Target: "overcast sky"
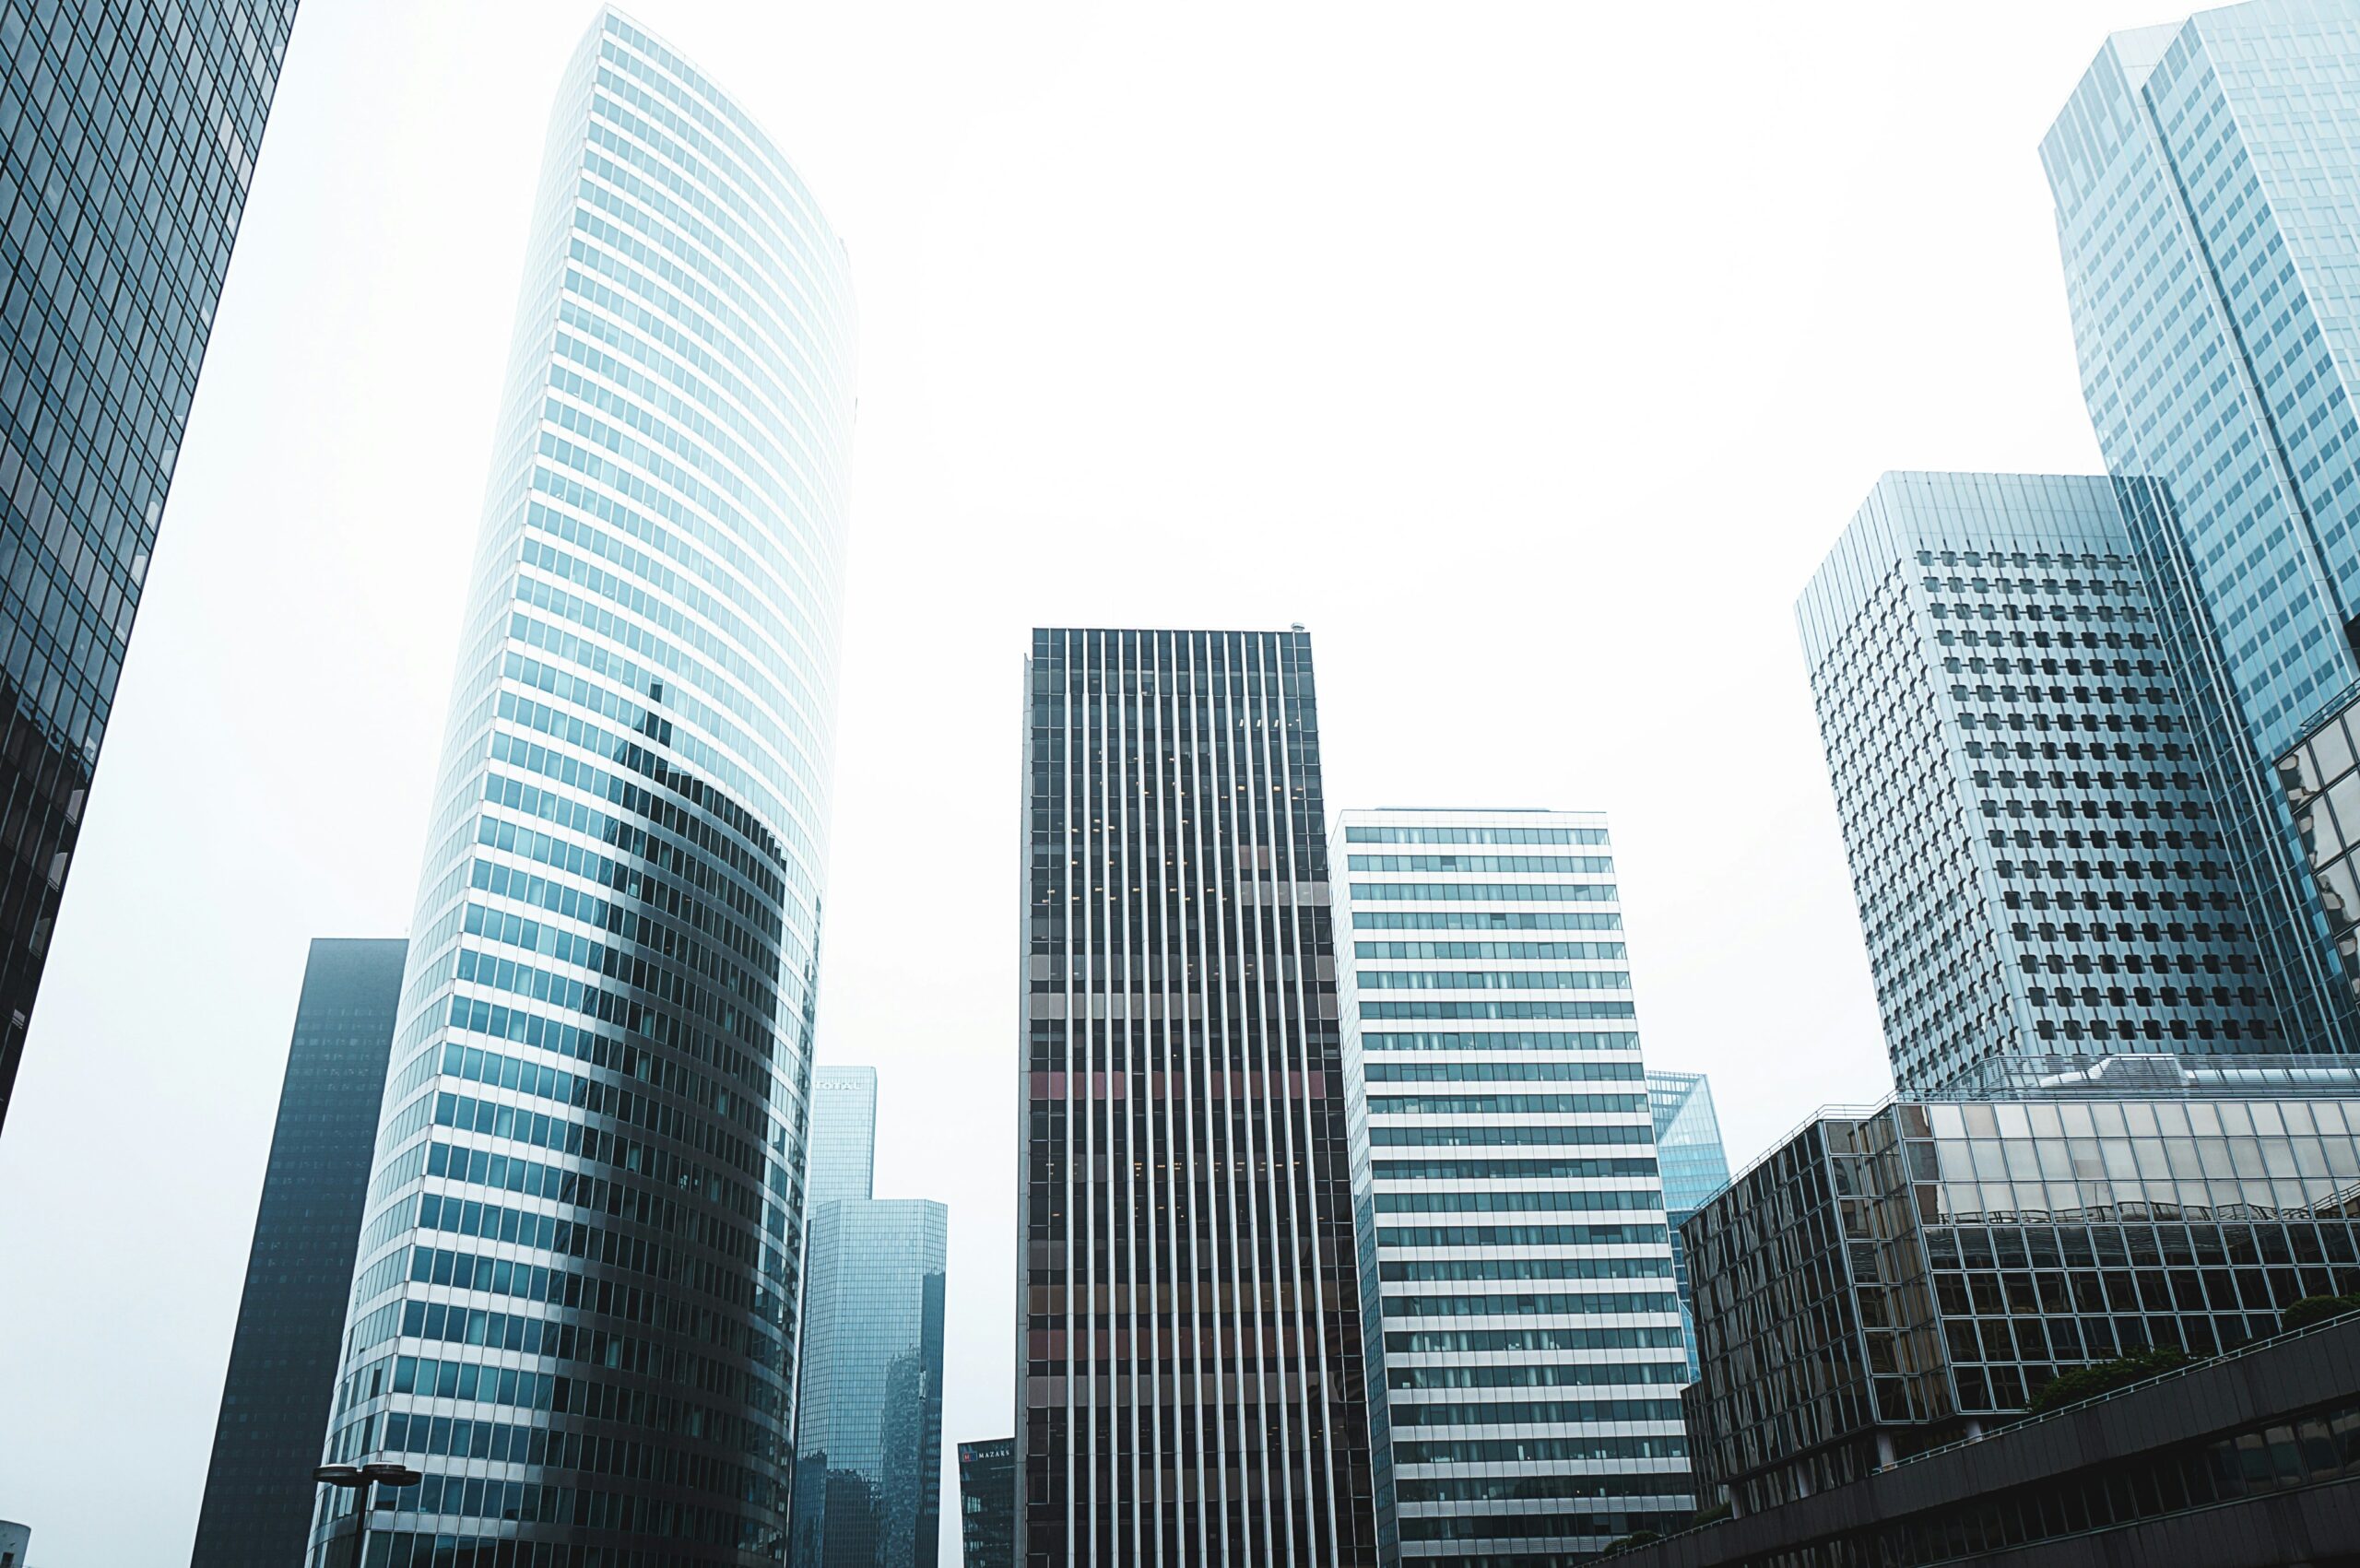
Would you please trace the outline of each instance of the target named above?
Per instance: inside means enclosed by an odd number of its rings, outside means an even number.
[[[2075,380],[2037,139],[2107,30],[2173,18],[2132,0],[1987,0],[1987,4],[923,5],[908,0],[642,0],[634,13],[731,87],[796,163],[849,245],[862,317],[853,567],[820,1016],[820,1057],[880,1069],[879,1196],[941,1197],[951,1207],[949,1443],[1011,1430],[1020,659],[1032,624],[1310,628],[1316,643],[1329,806],[1548,806],[1611,813],[1647,1059],[1711,1074],[1733,1162],[1751,1158],[1822,1102],[1871,1102],[1890,1085],[1791,615],[1794,596],[1880,471],[1895,466],[2087,471],[2097,465]],[[31,1524],[39,1568],[171,1565],[191,1543],[307,938],[407,931],[541,140],[558,73],[591,15],[583,0],[304,0],[215,334],[0,1155],[0,1515]],[[943,1562],[956,1557],[955,1476],[945,1475]]]

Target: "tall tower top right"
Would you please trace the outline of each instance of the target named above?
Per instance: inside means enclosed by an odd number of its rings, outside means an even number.
[[[2221,808],[2229,859],[2255,913],[2271,983],[2289,1012],[2289,1043],[2301,1050],[2360,1050],[2352,982],[2330,945],[2349,923],[2327,908],[2311,878],[2305,834],[2274,782],[2277,760],[2360,694],[2360,0],[2256,0],[2106,39],[2043,142],[2041,155],[2050,185],[2083,391],[2106,465],[2118,481],[2150,475],[2163,486],[2136,491],[2130,528],[2191,722],[2191,740]]]
[[[2360,377],[2360,0],[2258,0],[2107,39],[2043,142],[2084,395],[2108,469],[2118,476],[2154,475],[2170,487],[2192,584],[2214,626],[2224,675],[2248,733],[2260,751],[2274,757],[2360,675],[2349,627],[2360,606],[2360,490],[2351,477],[2360,423],[2352,395]]]

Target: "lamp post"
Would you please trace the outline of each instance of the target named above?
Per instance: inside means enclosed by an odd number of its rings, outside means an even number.
[[[418,1484],[422,1479],[421,1472],[395,1463],[380,1462],[359,1466],[336,1464],[319,1466],[314,1472],[315,1482],[358,1491],[357,1520],[350,1568],[364,1568],[364,1555],[373,1487],[381,1484],[399,1489]]]

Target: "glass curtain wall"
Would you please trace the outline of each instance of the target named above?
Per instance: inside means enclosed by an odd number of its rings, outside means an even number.
[[[515,344],[424,868],[326,1457],[411,1463],[424,1483],[380,1496],[371,1549],[391,1568],[485,1553],[542,1568],[778,1563],[786,1546],[807,1122],[852,409],[851,317],[843,252],[803,186],[757,124],[700,69],[616,11],[599,14],[561,81],[529,247]],[[325,1496],[314,1531],[316,1562],[350,1530],[348,1491]]]

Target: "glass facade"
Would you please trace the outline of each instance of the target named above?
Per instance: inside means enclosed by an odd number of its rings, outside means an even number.
[[[1797,613],[1897,1085],[1922,1093],[1994,1055],[2061,1051],[2270,1052],[2287,1048],[2249,912],[2157,619],[2118,497],[2139,485],[2100,477],[1898,473],[1881,479],[1802,595]]]
[[[2346,983],[2360,990],[2360,699],[2324,715],[2279,762],[2280,781],[2315,880],[2329,929]]]
[[[1650,1070],[1646,1079],[1653,1117],[1687,1353],[1688,1378],[1693,1381],[1697,1372],[1693,1282],[1680,1228],[1693,1212],[1729,1183],[1729,1172],[1708,1079],[1702,1074]]]
[[[1329,855],[1345,872],[1345,1058],[1368,1356],[1381,1517],[1387,1562],[1539,1568],[1596,1552],[1615,1538],[1684,1516],[1693,1506],[1678,1390],[1688,1375],[1647,1077],[1642,1061],[1607,821],[1595,812],[1343,812]]]
[[[5,1121],[46,953],[296,6],[295,0],[181,0],[181,4],[83,5],[0,0],[0,1121]]]
[[[779,1563],[786,1551],[807,1123],[852,402],[850,308],[843,253],[799,182],[757,125],[699,70],[615,11],[601,12],[562,79],[528,249],[509,396],[500,427],[359,1256],[326,1458],[402,1460],[424,1471],[422,1485],[379,1495],[371,1564],[468,1562],[545,1568]],[[314,1526],[315,1563],[350,1529],[348,1492],[330,1488]]]
[[[313,940],[302,984],[196,1534],[192,1568],[248,1568],[258,1562],[298,1563],[303,1558],[313,1499],[305,1480],[317,1459],[339,1364],[339,1350],[407,946],[405,938]]]
[[[1617,1568],[1742,1564],[1744,1568],[1905,1568],[1970,1562],[2024,1568],[2106,1568],[2151,1565],[2259,1568],[2339,1561],[2337,1550],[2359,1538],[2350,1481],[2360,1475],[2360,1403],[2351,1369],[2360,1350],[2360,1320],[2347,1315],[2274,1337],[1888,1465],[1856,1483],[1812,1494],[1764,1513],[1721,1520],[1613,1559]]]
[[[872,1197],[878,1079],[874,1067],[822,1066],[816,1070],[813,1083],[807,1182],[807,1207],[814,1212],[820,1203],[845,1198]]]
[[[811,1220],[797,1431],[797,1475],[790,1561],[795,1568],[933,1568],[938,1560],[947,1232],[947,1211],[941,1203],[845,1198],[818,1204]]]
[[[872,1174],[879,1080],[873,1067],[827,1066],[815,1073],[809,1136],[810,1236],[798,1381],[796,1503],[790,1560],[795,1568],[933,1568],[938,1549],[948,1211],[939,1203],[874,1200]]]
[[[2016,1414],[2059,1373],[2149,1346],[2209,1356],[2275,1331],[2283,1310],[2303,1297],[2360,1291],[2360,1073],[2303,1057],[2215,1059],[2083,1055],[2013,1063],[1955,1099],[1899,1101],[1868,1111],[1825,1113],[1745,1173],[1684,1227],[1697,1278],[1703,1376],[1686,1394],[1702,1470],[1749,1513],[1853,1480],[1902,1453],[1978,1432],[1988,1420]]]
[[[1014,1562],[1014,1516],[1016,1480],[1012,1439],[996,1439],[958,1444],[962,1503],[962,1568],[1010,1568]]]
[[[2351,485],[2360,356],[2360,12],[2349,0],[2256,0],[2108,39],[2043,143],[2085,398],[2109,470],[2160,479],[2172,503],[2138,509],[2142,558],[2157,586],[2186,609],[2165,620],[2182,674],[2209,687],[2194,736],[2225,804],[2239,872],[2252,887],[2269,960],[2298,1046],[2350,1050],[2360,1038],[2284,804],[2271,786],[2269,765],[2360,677],[2354,618],[2360,606],[2360,495]]]
[[[1376,1562],[1317,721],[1309,637],[1294,632],[1036,630],[1027,665],[1027,847],[1020,1187],[1019,1557],[1026,1566],[1162,1562],[1364,1567]]]

